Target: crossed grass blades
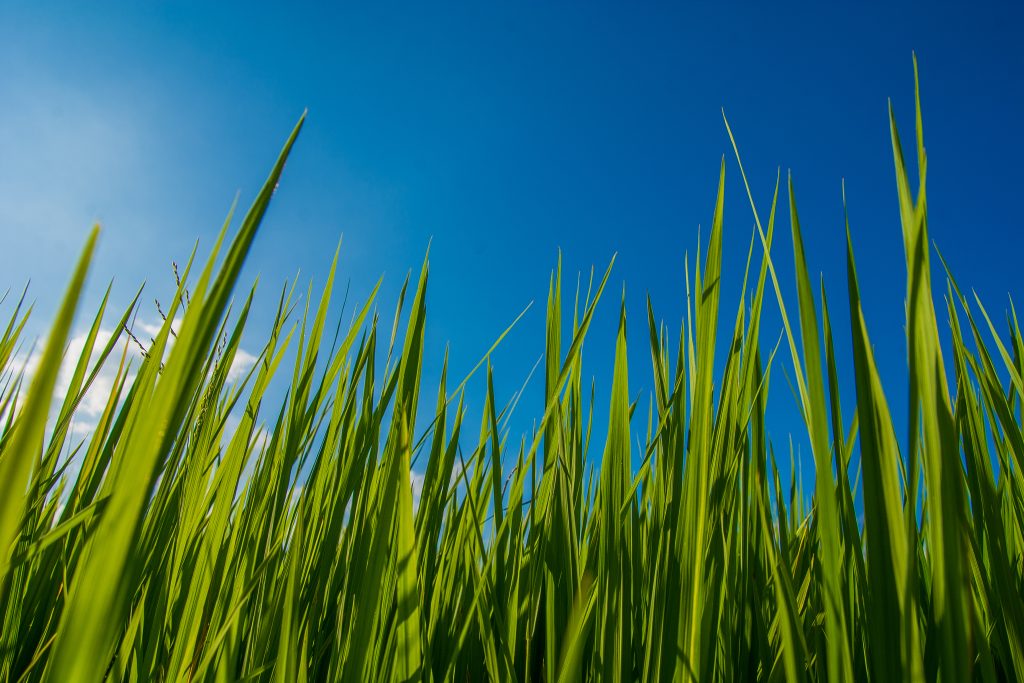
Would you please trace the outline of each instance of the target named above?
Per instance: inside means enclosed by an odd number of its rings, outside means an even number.
[[[296,127],[258,197],[229,244],[226,227],[204,267],[190,260],[158,335],[133,369],[124,335],[98,344],[107,299],[93,315],[88,337],[55,417],[50,403],[97,235],[90,236],[31,378],[17,357],[28,312],[17,304],[0,338],[0,619],[0,679],[14,681],[453,681],[1024,680],[1022,580],[1024,338],[1012,310],[1002,336],[979,301],[969,302],[949,277],[944,294],[952,344],[941,350],[927,230],[926,165],[918,100],[916,149],[919,185],[913,190],[894,122],[890,121],[907,266],[907,351],[909,363],[909,443],[901,451],[864,320],[848,228],[848,289],[856,392],[852,423],[844,423],[827,299],[817,305],[803,250],[793,184],[787,183],[798,300],[785,302],[770,254],[776,231],[778,188],[766,216],[752,204],[759,244],[752,244],[731,336],[718,340],[723,188],[719,187],[706,255],[688,271],[688,308],[676,347],[648,304],[654,395],[645,417],[629,398],[624,307],[618,332],[607,437],[597,475],[585,467],[595,406],[580,371],[581,348],[610,273],[573,300],[571,338],[564,338],[561,271],[550,282],[544,376],[546,403],[535,432],[515,443],[508,438],[509,407],[496,403],[489,364],[478,439],[465,423],[465,382],[453,388],[442,375],[428,430],[416,436],[417,411],[430,408],[421,386],[427,271],[425,263],[403,316],[404,287],[388,338],[367,300],[348,330],[332,336],[327,325],[334,270],[318,300],[283,291],[271,332],[254,368],[240,381],[227,381],[253,297],[250,290],[234,315],[228,310],[239,272],[303,121]],[[790,361],[815,464],[814,492],[781,481],[763,417],[771,369]],[[116,379],[91,438],[73,438],[68,426],[84,394],[105,364],[116,366]],[[767,351],[759,346],[763,300],[773,296],[781,312],[784,342]],[[264,397],[288,350],[295,357],[284,402],[271,406]],[[645,432],[641,468],[631,472],[631,433]],[[417,505],[409,482],[412,461],[425,473]],[[724,370],[713,376],[716,344],[729,344]],[[120,314],[120,331],[136,309],[135,302]]]

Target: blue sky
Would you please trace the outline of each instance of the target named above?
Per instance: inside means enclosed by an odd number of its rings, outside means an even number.
[[[490,3],[339,8],[333,3],[8,3],[0,4],[0,289],[18,288],[29,278],[42,330],[92,221],[104,228],[90,292],[94,302],[111,277],[120,303],[148,280],[146,304],[171,288],[170,260],[183,261],[197,239],[205,254],[236,192],[251,201],[288,131],[306,107],[310,115],[247,267],[246,278],[262,277],[253,334],[266,329],[281,284],[296,274],[321,282],[339,237],[344,234],[340,274],[358,300],[385,274],[381,308],[387,321],[402,279],[431,245],[427,385],[432,385],[445,344],[451,343],[453,376],[462,376],[530,300],[535,306],[495,356],[497,391],[508,399],[543,351],[543,306],[549,273],[561,248],[567,281],[619,254],[609,290],[588,343],[587,372],[597,376],[600,414],[606,410],[619,289],[626,282],[633,392],[651,388],[643,303],[646,294],[674,331],[684,310],[683,258],[694,255],[699,225],[708,233],[722,154],[727,161],[722,317],[731,323],[753,222],[720,114],[724,107],[738,139],[756,199],[766,212],[778,168],[793,173],[810,268],[823,273],[832,304],[844,383],[850,376],[841,186],[845,179],[868,325],[895,415],[905,414],[904,267],[886,109],[891,97],[907,140],[913,124],[912,49],[920,59],[929,173],[930,231],[963,285],[972,286],[995,312],[1024,294],[1018,263],[1024,241],[1017,197],[1023,180],[1021,6],[927,4],[855,9],[826,3],[790,4]],[[770,424],[778,447],[800,430],[793,397],[776,371]],[[786,220],[774,253],[788,294],[792,295],[791,244]],[[542,384],[521,405],[524,429],[538,413]],[[769,301],[764,340],[774,343],[780,324]]]

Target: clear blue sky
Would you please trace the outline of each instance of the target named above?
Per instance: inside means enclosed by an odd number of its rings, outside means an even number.
[[[723,106],[738,138],[757,199],[766,211],[777,169],[793,171],[811,270],[825,272],[846,384],[850,373],[840,181],[845,178],[868,323],[895,415],[905,414],[904,268],[886,111],[891,96],[907,139],[913,122],[911,50],[920,58],[929,170],[930,230],[958,275],[998,312],[1024,293],[1019,267],[1024,240],[1018,196],[1024,183],[1021,4],[958,6],[930,3],[871,9],[834,9],[832,3],[711,4],[684,9],[636,3],[429,3],[340,10],[332,3],[6,3],[0,6],[0,290],[32,278],[40,327],[50,314],[92,220],[105,226],[90,291],[94,301],[110,277],[122,303],[143,279],[151,283],[147,303],[170,288],[170,259],[184,260],[197,238],[205,254],[237,190],[247,206],[302,109],[310,116],[253,253],[246,277],[262,276],[253,332],[265,330],[281,283],[299,271],[320,283],[340,234],[345,233],[340,274],[358,300],[383,272],[386,321],[405,272],[418,266],[432,237],[427,386],[431,387],[446,342],[451,342],[454,376],[464,373],[527,302],[536,305],[495,357],[499,398],[507,398],[519,385],[543,349],[543,305],[549,273],[561,247],[568,279],[619,254],[610,289],[588,344],[587,370],[598,377],[598,403],[604,420],[619,287],[627,282],[633,392],[651,387],[643,303],[646,293],[674,330],[683,311],[683,258],[710,223],[720,158],[727,155],[723,316],[732,323],[752,220],[721,118]],[[782,449],[798,415],[781,373],[775,372],[771,436]],[[793,293],[788,220],[774,253],[788,292]],[[540,381],[521,408],[526,429],[539,408]],[[774,342],[780,327],[770,302],[765,339]]]

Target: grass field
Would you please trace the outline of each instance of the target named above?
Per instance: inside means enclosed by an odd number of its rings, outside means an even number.
[[[603,292],[610,273],[564,301],[560,271],[553,272],[547,305],[543,411],[532,434],[509,434],[510,406],[496,403],[487,361],[478,366],[489,382],[479,430],[466,422],[463,378],[421,387],[428,265],[398,300],[393,324],[377,320],[373,296],[337,336],[327,323],[334,271],[319,297],[283,292],[272,331],[248,375],[228,381],[253,296],[238,287],[239,273],[302,123],[295,128],[256,201],[228,240],[230,220],[208,261],[190,260],[162,327],[133,367],[127,335],[101,338],[100,324],[112,315],[123,329],[136,311],[76,310],[96,241],[91,235],[31,374],[19,359],[28,312],[10,296],[0,350],[0,681],[453,681],[1024,680],[1024,604],[1022,597],[1024,339],[1013,309],[999,325],[943,272],[928,239],[925,154],[919,106],[909,162],[890,117],[907,271],[906,312],[909,406],[888,405],[860,305],[854,231],[846,246],[851,339],[833,339],[829,307],[808,273],[792,184],[779,183],[771,207],[752,207],[758,232],[735,311],[719,309],[724,167],[706,253],[687,275],[688,312],[678,329],[665,326],[647,309],[654,400],[649,409],[631,401],[622,307],[605,444],[591,443],[593,400],[579,363],[586,335],[596,306],[615,306]],[[816,468],[813,492],[781,477],[764,422],[767,387],[780,362],[794,380]],[[96,428],[84,441],[69,429],[75,410],[101,370],[113,366],[117,374]],[[790,226],[798,297],[785,301],[770,253],[781,223]],[[65,394],[52,406],[62,356],[76,319],[90,330]],[[785,330],[777,348],[760,347],[762,309],[778,305]],[[835,357],[852,349],[855,392],[840,397]],[[276,375],[288,384],[284,402],[264,399]],[[416,501],[410,484],[411,462],[425,475]],[[603,454],[593,477],[584,462],[587,450]],[[642,466],[633,470],[636,442],[643,443]],[[716,347],[727,359],[715,375]]]

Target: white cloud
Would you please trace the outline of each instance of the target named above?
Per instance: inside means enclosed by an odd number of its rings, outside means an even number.
[[[413,470],[410,470],[410,477],[412,489],[413,505],[414,512],[418,507],[424,482],[424,475]]]
[[[124,347],[119,343],[97,375],[89,389],[83,397],[76,411],[76,418],[92,424],[100,417],[114,388],[121,352]],[[86,331],[72,336],[59,371],[54,391],[55,410],[69,392],[76,365],[85,347],[88,337]],[[110,329],[101,329],[98,333],[86,375],[86,379],[103,348],[108,344],[115,332]],[[129,343],[128,350],[129,357],[136,368],[141,357],[140,349]],[[76,425],[75,431],[81,433],[84,422]]]
[[[265,449],[271,436],[269,430],[262,426],[256,428],[253,441],[254,443],[253,452],[258,455]]]
[[[449,486],[456,486],[465,485],[463,479],[468,481],[472,476],[472,470],[465,470],[462,459],[457,459],[453,465]]]
[[[97,424],[93,422],[82,422],[76,421],[71,424],[70,431],[73,436],[84,438],[89,436],[94,430]]]
[[[239,347],[235,354],[228,372],[227,378],[228,382],[233,382],[243,377],[254,365],[258,357]]]
[[[146,321],[148,320],[138,320],[131,327],[133,333],[139,340],[143,346],[149,347],[153,341],[159,334],[165,324],[165,320]],[[171,323],[171,330],[173,334],[169,334],[165,347],[165,357],[176,342],[176,334],[181,329],[182,321],[182,316],[176,316]]]
[[[134,380],[134,369],[139,367],[143,359],[143,352],[137,343],[122,333],[120,338],[77,406],[69,432],[77,438],[88,438],[102,414],[113,391],[122,354],[127,347],[126,364],[130,364],[128,385]],[[57,377],[49,419],[49,427],[53,426],[58,412],[70,389],[76,366],[88,340],[88,331],[80,331],[70,337]],[[25,367],[23,391],[27,389],[38,366],[46,340],[44,335],[29,351],[14,359],[12,368]],[[228,373],[228,381],[234,381],[243,376],[255,363],[257,356],[239,347]],[[158,334],[164,321],[137,321],[131,329],[143,347],[149,347],[152,338]],[[86,372],[87,379],[102,350],[116,333],[112,328],[101,328],[97,334]],[[267,438],[267,432],[260,428],[257,438],[257,448],[263,447]],[[172,330],[180,329],[181,317],[172,321]],[[175,342],[172,335],[165,350],[165,358]]]

